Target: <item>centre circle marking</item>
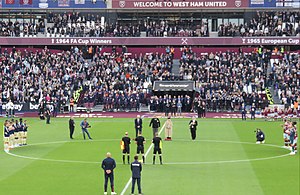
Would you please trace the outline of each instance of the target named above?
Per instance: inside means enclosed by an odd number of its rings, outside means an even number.
[[[234,163],[238,163],[245,162],[258,161],[274,159],[289,156],[289,153],[286,154],[268,157],[260,158],[247,159],[233,160],[210,161],[188,162],[167,162],[163,164],[170,165],[192,165],[209,164],[213,164]],[[48,161],[54,162],[69,163],[93,164],[98,164],[101,162],[95,161],[87,161],[67,160],[51,159],[27,156],[15,154],[8,150],[7,154],[16,157],[33,160]],[[20,148],[25,147],[27,147],[39,145],[45,145],[62,143],[66,143],[95,142],[104,142],[119,141],[119,139],[98,139],[100,140],[84,141],[59,141],[51,142],[35,143],[28,145],[20,147]],[[227,141],[225,140],[195,140],[195,142],[205,142],[224,143],[241,144],[258,145],[258,144],[250,142]],[[283,149],[290,151],[289,150],[281,147],[281,146],[270,144],[260,144],[260,145],[268,147],[273,147]],[[192,140],[186,139],[175,139],[174,141],[185,142],[190,141]],[[118,163],[116,164],[120,164],[122,163]]]

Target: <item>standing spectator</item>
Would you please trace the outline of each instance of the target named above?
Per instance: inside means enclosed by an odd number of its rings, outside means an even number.
[[[156,133],[154,138],[153,138],[152,142],[154,146],[153,155],[153,164],[155,164],[156,155],[158,152],[159,156],[161,166],[162,164],[162,141],[160,137],[159,138],[158,133]]]
[[[71,97],[70,100],[70,112],[74,112],[74,105],[75,101],[73,97]]]
[[[73,135],[75,127],[74,117],[73,119],[72,115],[69,120],[69,125],[70,135],[70,139],[73,139]]]
[[[113,171],[116,167],[116,163],[114,159],[111,157],[111,153],[109,151],[106,155],[106,157],[102,162],[102,168],[104,171],[104,176],[105,180],[104,187],[104,195],[107,195],[107,193],[108,179],[110,179],[111,189],[111,194],[117,194],[114,190],[114,171]]]
[[[242,107],[241,115],[242,113],[242,120],[246,120],[246,112],[247,114],[246,107],[246,106],[243,102],[241,109]]]
[[[88,128],[90,128],[91,127],[87,121],[86,117],[81,123],[80,126],[81,126],[84,139],[86,139],[85,134],[87,134],[89,139],[92,140],[92,138],[91,138],[89,133],[87,129]]]
[[[149,126],[150,128],[152,125],[153,134],[153,138],[155,138],[155,136],[158,132],[158,128],[160,127],[160,121],[157,117],[156,114],[151,120]]]
[[[173,124],[171,120],[170,115],[165,123],[165,139],[166,141],[170,141],[172,140],[172,136]]]
[[[135,123],[136,135],[137,138],[138,134],[142,134],[142,120],[140,116],[141,115],[137,115],[137,118],[135,119]]]
[[[192,139],[193,140],[197,139],[196,138],[196,132],[198,123],[197,122],[195,117],[193,117],[191,121],[189,123],[190,130]]]
[[[135,183],[137,182],[138,190],[139,194],[142,194],[141,189],[141,178],[142,164],[138,161],[138,157],[136,154],[134,157],[134,162],[131,163],[132,179],[132,185],[131,194],[134,194]]]
[[[2,99],[0,97],[0,117],[2,114]]]
[[[123,155],[122,160],[123,160],[123,164],[125,164],[125,156],[127,153],[127,160],[129,165],[130,163],[130,145],[131,141],[129,137],[128,136],[128,132],[125,132],[125,136],[122,139],[122,146],[123,150],[122,151]]]
[[[182,110],[182,104],[180,100],[177,102],[177,112],[179,116],[181,116]]]
[[[8,118],[13,117],[14,117],[14,104],[10,99],[9,101],[6,105],[7,115]]]
[[[45,113],[46,119],[46,124],[50,124],[51,110],[50,112],[49,104],[48,106],[47,104]]]
[[[254,102],[251,107],[251,111],[250,112],[251,116],[251,120],[255,120],[255,116],[256,108]]]

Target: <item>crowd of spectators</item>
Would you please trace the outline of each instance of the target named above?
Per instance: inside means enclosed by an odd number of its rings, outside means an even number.
[[[1,76],[0,80],[2,84],[0,89],[1,95],[0,102],[4,104],[11,100],[15,103],[22,103],[29,102],[37,104],[43,100],[61,105],[67,103],[70,98],[78,88],[83,88],[81,104],[87,103],[102,104],[105,106],[105,110],[129,110],[133,109],[138,110],[141,104],[147,104],[147,98],[154,80],[162,80],[167,79],[166,75],[170,75],[172,68],[172,54],[156,53],[145,55],[128,56],[123,53],[113,53],[109,55],[103,55],[96,51],[90,62],[84,59],[82,50],[77,47],[71,47],[70,51],[64,51],[60,53],[52,53],[46,48],[40,52],[36,52],[20,51],[14,48],[9,53],[7,49],[0,49],[1,60],[0,64],[1,72]]]
[[[47,36],[86,37],[139,37],[143,36],[152,37],[208,37],[210,33],[209,34],[208,19],[195,20],[193,19],[185,20],[181,19],[175,20],[146,18],[133,21],[127,21],[119,20],[116,22],[107,21],[107,19],[96,13],[67,12],[59,13],[54,13],[50,12],[46,22],[50,24],[46,26],[44,19],[24,20],[4,20],[0,21],[0,36],[27,37],[35,37],[40,32]],[[228,36],[232,37],[245,36],[300,36],[300,11],[280,11],[264,12],[258,11],[252,19],[248,20],[242,24],[237,24],[229,22],[219,25],[218,32],[218,36]]]
[[[274,61],[272,65],[272,74],[270,74],[270,78],[269,80],[275,91],[275,95],[277,95],[281,102],[285,107],[286,109],[289,108],[293,109],[296,101],[297,106],[300,101],[300,92],[299,94],[300,88],[300,58],[299,54],[293,54],[285,53],[284,58],[277,61]]]
[[[139,110],[141,104],[148,104],[149,96],[151,93],[152,84],[154,80],[162,80],[166,79],[165,75],[170,75],[172,70],[172,59],[171,55],[162,53],[163,54],[156,53],[145,55],[128,56],[121,53],[114,53],[108,56],[96,54],[93,58],[90,65],[86,70],[88,77],[87,77],[89,89],[85,91],[84,99],[84,103],[88,102],[98,104],[104,104],[104,111],[117,110]]]
[[[292,12],[288,11],[266,12],[260,12],[258,11],[255,17],[253,17],[248,23],[248,21],[243,24],[236,24],[231,22],[222,24],[219,26],[218,35],[221,36],[237,37],[240,36],[300,36],[300,11],[296,11]]]
[[[57,14],[50,13],[48,22],[53,23],[53,26],[48,27],[47,30],[48,35],[55,35],[74,37],[140,37],[142,32],[147,33],[143,36],[152,37],[161,37],[184,36],[194,37],[199,36],[209,36],[208,25],[208,20],[194,21],[177,21],[173,22],[166,20],[150,20],[146,19],[135,22],[135,24],[131,23],[127,23],[123,21],[119,21],[114,23],[110,23],[104,20],[99,15],[95,14],[87,14],[85,15],[77,12],[75,13],[67,13]]]
[[[6,49],[0,48],[0,75],[1,73],[0,80],[1,84],[0,89],[1,94],[0,99],[1,104],[5,104],[10,100],[14,103],[21,103],[30,102],[34,104],[38,104],[43,101],[54,103],[57,108],[66,103],[72,94],[72,92],[82,85],[85,75],[82,70],[85,63],[81,53],[76,53],[68,51],[60,53],[52,53],[46,47],[44,50],[35,52],[30,52],[26,50],[22,51],[13,48],[10,52]]]
[[[243,104],[250,106],[254,105],[260,109],[264,109],[268,104],[268,100],[264,92],[264,88],[273,87],[282,102],[286,107],[290,107],[295,101],[299,102],[300,70],[299,55],[286,53],[282,60],[272,63],[272,73],[267,76],[267,70],[271,55],[271,51],[264,49],[259,53],[254,51],[249,53],[240,52],[220,52],[197,55],[189,46],[181,49],[182,53],[179,76],[172,74],[173,61],[171,53],[153,53],[145,55],[128,55],[124,52],[118,53],[114,51],[110,54],[100,54],[100,50],[96,49],[90,60],[84,60],[82,49],[75,46],[68,51],[57,53],[50,52],[47,48],[39,52],[20,51],[14,47],[11,51],[0,47],[1,94],[0,103],[7,103],[10,99],[15,103],[22,103],[29,102],[37,104],[42,100],[56,103],[58,107],[67,103],[77,89],[84,88],[78,106],[88,103],[104,105],[104,110],[108,111],[131,110],[139,110],[141,105],[148,105],[151,111],[165,111],[170,105],[170,113],[172,106],[178,107],[178,101],[182,104],[181,111],[191,111],[196,104],[203,104],[208,111],[240,110]],[[195,98],[188,95],[152,95],[152,85],[155,80],[191,80],[196,81],[196,88],[199,95]]]
[[[209,110],[215,111],[226,110],[239,110],[243,103],[248,106],[252,106],[254,103],[257,108],[265,108],[268,104],[268,100],[264,94],[264,90],[267,86],[267,73],[268,63],[271,56],[271,51],[265,50],[260,54],[253,51],[252,53],[245,53],[241,51],[234,53],[229,51],[224,53],[220,52],[214,53],[210,53],[206,55],[198,55],[193,52],[191,48],[184,48],[182,51],[182,55],[179,80],[195,80],[198,84],[199,96],[197,101],[205,101],[206,107]]]
[[[43,20],[40,20],[35,22],[31,22],[23,20],[17,21],[19,20],[12,22],[14,21],[6,21],[2,20],[4,21],[0,21],[0,36],[22,37],[36,37],[39,32],[42,33],[44,33],[45,28],[45,24]]]

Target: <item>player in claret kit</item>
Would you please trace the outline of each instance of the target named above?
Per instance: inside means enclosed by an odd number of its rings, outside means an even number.
[[[297,129],[296,124],[298,123],[294,122],[293,122],[290,127],[289,130],[290,141],[291,151],[290,155],[295,155],[296,153],[295,147],[297,142]]]
[[[283,131],[284,146],[283,147],[285,148],[289,148],[289,144],[290,142],[288,133],[288,129],[290,124],[288,120],[286,119],[284,119],[284,124],[282,125]]]

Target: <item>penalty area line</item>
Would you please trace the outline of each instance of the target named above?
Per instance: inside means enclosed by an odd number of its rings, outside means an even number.
[[[132,177],[130,177],[128,181],[120,194],[120,195],[124,195],[126,191],[130,185],[132,181]],[[145,154],[145,159],[149,153],[153,147],[153,146],[152,142],[151,144],[147,150]],[[158,133],[159,136],[165,127],[165,122],[164,124]]]

